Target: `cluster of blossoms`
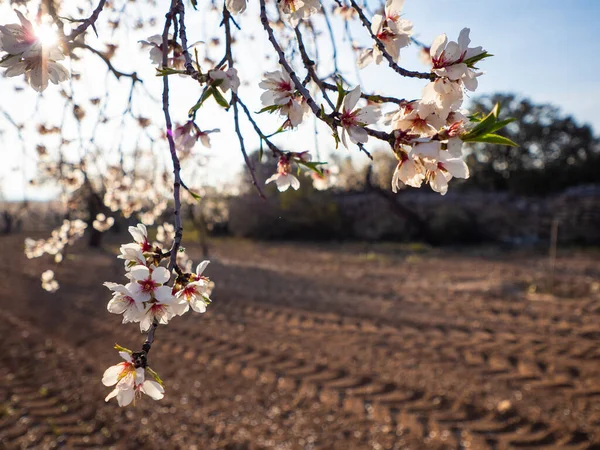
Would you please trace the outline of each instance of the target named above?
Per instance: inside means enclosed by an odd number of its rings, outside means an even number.
[[[399,162],[393,176],[392,188],[395,193],[403,182],[407,186],[420,187],[424,181],[435,191],[444,195],[448,189],[448,182],[453,178],[468,178],[469,170],[463,159],[461,135],[466,134],[467,117],[461,110],[464,89],[474,91],[477,86],[477,78],[481,73],[475,71],[472,64],[488,55],[481,47],[470,48],[469,29],[465,28],[461,32],[457,42],[449,41],[445,34],[436,38],[430,49],[432,64],[432,72],[437,77],[425,86],[422,99],[404,104],[387,117],[394,131],[396,138],[395,152]]]
[[[107,217],[104,214],[100,213],[101,214],[97,214],[95,219],[93,222],[93,228],[97,230],[97,231],[104,232],[110,229],[114,224],[114,218],[112,217]]]
[[[139,213],[141,220],[151,225],[167,208],[167,203],[161,190],[161,176],[154,179],[124,174],[120,168],[113,166],[107,170],[105,177],[106,191],[103,198],[104,204],[114,212],[119,212],[126,218],[130,218],[134,213]]]
[[[49,292],[56,292],[59,288],[59,284],[54,278],[54,272],[51,270],[47,270],[41,274],[42,288]]]
[[[56,263],[62,262],[63,256],[63,251],[67,246],[72,244],[83,236],[85,230],[88,226],[84,221],[78,219],[74,220],[64,220],[62,225],[58,228],[52,231],[49,238],[36,240],[29,238],[25,238],[25,253],[28,259],[41,257],[45,254],[53,255]]]
[[[146,227],[141,223],[136,227],[129,227],[129,231],[135,241],[121,246],[119,258],[124,260],[125,276],[130,281],[126,284],[107,282],[103,284],[112,292],[112,297],[107,306],[109,312],[123,316],[122,323],[138,323],[142,332],[148,331],[159,324],[166,325],[173,317],[182,315],[191,309],[196,312],[203,313],[210,302],[210,294],[214,285],[208,278],[202,275],[210,261],[204,261],[197,266],[195,273],[184,272],[178,264],[173,270],[176,275],[171,286],[172,272],[160,263],[170,258],[170,252],[163,252],[160,245],[150,243]],[[136,392],[145,393],[156,399],[162,398],[163,389],[155,384],[147,385],[143,375],[148,369],[146,365],[146,350],[142,361],[132,361],[131,352],[120,355],[127,361],[107,369],[103,381],[106,386],[116,385],[115,390],[108,395],[106,400],[116,397],[121,407],[131,403]],[[160,240],[166,241],[166,233],[170,231],[168,227],[162,226]]]
[[[0,67],[6,67],[5,76],[12,77],[24,74],[26,80],[32,88],[39,92],[45,91],[50,81],[55,84],[65,81],[70,77],[69,71],[61,64],[57,62],[65,59],[64,55],[56,42],[52,42],[51,29],[41,26],[36,29],[31,22],[24,17],[22,13],[15,11],[21,24],[11,24],[0,26],[0,50],[7,54],[0,58]]]

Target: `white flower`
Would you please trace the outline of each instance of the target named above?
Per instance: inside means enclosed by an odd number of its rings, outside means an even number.
[[[399,18],[404,4],[404,0],[387,0],[385,7],[385,17],[379,14],[373,16],[371,27],[371,31],[384,46],[385,50],[392,58],[395,63],[400,59],[400,49],[406,47],[410,44],[410,38],[413,25],[411,21]],[[363,68],[371,62],[375,62],[375,64],[380,64],[384,56],[376,43],[373,48],[365,50],[359,57],[358,62],[359,67]]]
[[[24,74],[26,80],[35,91],[42,92],[47,88],[49,80],[56,84],[68,79],[70,75],[67,69],[55,61],[64,60],[64,55],[56,44],[48,45],[40,40],[36,34],[33,26],[19,11],[15,11],[20,20],[21,24],[11,24],[4,26],[0,26],[0,48],[9,54],[0,59],[0,67],[6,67],[5,76],[12,77]]]
[[[226,0],[226,7],[232,14],[236,15],[245,11],[247,6],[247,0]]]
[[[266,90],[261,96],[261,101],[264,106],[281,105],[285,105],[294,98],[295,90],[293,82],[287,72],[283,70],[279,70],[277,71],[267,72],[264,79],[259,83],[259,87]]]
[[[120,350],[119,355],[126,361],[110,367],[103,373],[102,383],[106,386],[111,386],[116,385],[113,391],[108,394],[105,400],[107,402],[112,398],[116,397],[120,407],[127,406],[134,400],[136,383],[143,383],[144,379],[144,368],[135,368],[131,354]]]
[[[132,282],[125,286],[116,283],[106,282],[103,284],[113,292],[113,296],[106,307],[108,311],[114,314],[123,314],[123,323],[136,322],[140,321],[146,309],[142,301],[136,301],[129,290],[132,286]]]
[[[183,152],[189,152],[195,145],[199,138],[203,145],[208,148],[211,147],[209,134],[220,131],[219,129],[215,129],[203,131],[192,121],[188,121],[183,125],[176,127],[174,134],[174,139],[177,149]]]
[[[412,151],[407,153],[403,151],[399,151],[399,162],[394,172],[392,179],[392,192],[397,193],[400,187],[400,182],[412,187],[419,188],[425,178],[425,170],[419,158],[416,158]]]
[[[18,55],[26,52],[30,50],[34,44],[38,43],[38,39],[33,28],[31,22],[26,19],[20,11],[14,10],[22,24],[11,24],[0,26],[0,49],[12,55]]]
[[[64,59],[64,56],[58,47],[53,49],[42,49],[38,52],[33,52],[29,50],[29,56],[21,58],[20,56],[11,56],[5,59],[0,62],[0,67],[6,67],[5,76],[12,77],[24,74],[27,82],[33,89],[39,92],[43,92],[47,87],[49,81],[55,84],[69,79],[70,73],[66,68],[55,61]]]
[[[116,257],[125,260],[125,267],[127,271],[131,267],[131,263],[135,263],[132,265],[146,265],[146,260],[140,247],[138,243],[132,243],[128,244],[121,245],[120,250],[121,254]]]
[[[321,4],[319,0],[280,0],[278,4],[282,19],[294,28],[297,26],[300,20],[306,19],[317,12],[321,8]]]
[[[461,106],[463,99],[463,83],[460,81],[453,81],[447,78],[439,78],[427,84],[423,90],[421,103],[434,105],[440,118],[445,121],[451,111],[455,111]]]
[[[132,282],[128,289],[131,295],[136,302],[147,302],[154,298],[163,303],[170,303],[172,299],[171,287],[163,285],[170,279],[169,271],[163,267],[157,267],[152,270],[142,265],[138,265],[131,268],[130,273]]]
[[[475,90],[477,82],[473,75],[468,74],[473,71],[463,61],[484,53],[483,47],[469,48],[468,46],[470,42],[469,34],[470,30],[464,27],[460,33],[457,42],[452,41],[448,42],[448,37],[444,34],[437,37],[432,44],[430,51],[433,67],[432,71],[439,76],[448,78],[454,81],[466,78],[469,80],[464,85],[470,90]]]
[[[58,282],[54,278],[54,272],[51,270],[47,270],[41,274],[42,288],[49,292],[55,292],[58,290],[59,286]]]
[[[348,148],[346,134],[352,143],[356,144],[361,143],[366,143],[368,139],[367,131],[363,127],[370,124],[376,123],[380,117],[380,112],[378,108],[374,106],[369,106],[355,109],[357,103],[361,95],[360,86],[356,86],[352,91],[348,92],[343,101],[341,117],[342,134],[341,139],[345,147]]]
[[[136,368],[130,354],[124,351],[120,351],[119,355],[126,361],[110,367],[103,373],[102,383],[106,386],[111,386],[116,385],[113,391],[111,391],[104,400],[107,402],[112,398],[116,397],[120,407],[126,406],[133,402],[136,397],[140,398],[142,393],[147,395],[156,400],[161,400],[164,396],[164,389],[157,381],[145,379],[145,369],[141,367]]]
[[[298,190],[300,186],[300,182],[295,176],[291,174],[291,164],[290,159],[286,156],[281,156],[279,162],[278,161],[277,173],[272,176],[266,180],[265,184],[275,181],[277,187],[280,192],[284,192],[291,186],[294,190]]]
[[[208,74],[211,79],[217,82],[221,80],[220,84],[217,86],[225,93],[230,89],[236,94],[240,84],[240,80],[238,76],[236,68],[230,68],[226,71],[220,70],[210,70]]]
[[[210,281],[206,277],[202,277],[202,273],[210,261],[205,260],[197,266],[196,273],[193,277],[193,281],[190,282],[184,287],[176,293],[176,296],[184,306],[180,315],[188,311],[190,307],[195,311],[201,313],[205,313],[207,304],[211,302],[209,297],[211,289]]]
[[[300,186],[300,182],[294,175],[287,173],[282,173],[278,172],[266,180],[265,184],[275,181],[276,184],[279,191],[282,192],[286,191],[290,186],[295,190],[298,190]]]
[[[185,68],[185,60],[182,47],[174,41],[171,32],[168,35],[168,54],[170,54],[167,60],[167,66],[175,69],[182,70]],[[162,67],[163,51],[162,45],[163,41],[162,35],[156,34],[146,39],[148,40],[140,40],[139,43],[141,43],[143,48],[150,47],[150,51],[149,53],[152,63]]]
[[[460,158],[455,158],[446,151],[441,151],[437,160],[424,159],[424,164],[427,171],[426,177],[432,189],[433,190],[443,195],[447,193],[448,187],[448,183],[453,177],[465,179],[469,177],[469,171],[465,162]]]
[[[278,113],[287,117],[291,126],[296,127],[301,123],[305,115],[309,112],[309,108],[303,97],[297,93],[292,80],[287,72],[283,70],[267,72],[264,79],[260,82],[259,87],[267,90],[261,94],[261,102],[266,107],[277,106]]]
[[[181,315],[185,305],[174,302],[175,298],[171,295],[169,299],[162,301],[157,300],[149,304],[145,312],[140,321],[140,330],[143,332],[148,331],[155,320],[162,325],[166,325],[173,316],[177,315]]]
[[[401,130],[405,132],[422,136],[434,136],[445,123],[436,113],[437,111],[434,105],[414,101],[403,105],[394,113],[389,116],[389,120],[394,130]]]

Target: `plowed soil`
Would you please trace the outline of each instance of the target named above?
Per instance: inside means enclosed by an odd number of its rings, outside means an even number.
[[[61,288],[55,295],[41,290],[39,276],[47,261],[27,261],[22,252],[23,236],[0,237],[0,310],[0,448],[233,449],[600,449],[600,253],[561,251],[551,294],[547,258],[541,254],[484,250],[442,251],[397,246],[260,244],[232,240],[215,242],[208,274],[216,283],[212,304],[205,315],[188,314],[158,329],[149,362],[166,382],[166,397],[157,403],[147,397],[127,409],[103,401],[109,390],[99,382],[105,368],[120,361],[112,344],[138,349],[144,338],[135,324],[120,325],[120,318],[105,311],[110,292],[100,285],[105,281],[124,282],[122,264],[114,255],[116,244],[99,251],[76,246],[66,263],[55,269]],[[198,260],[198,251],[192,244],[187,251]]]

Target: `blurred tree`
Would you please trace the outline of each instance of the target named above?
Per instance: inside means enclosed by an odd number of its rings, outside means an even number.
[[[471,178],[463,182],[463,186],[472,186],[488,190],[509,190],[516,193],[541,195],[562,190],[570,186],[597,182],[600,169],[600,139],[594,135],[590,125],[578,125],[571,116],[564,116],[558,107],[548,104],[534,104],[531,100],[520,98],[514,94],[497,93],[489,96],[480,97],[474,100],[472,110],[484,113],[497,102],[502,106],[501,118],[513,117],[517,119],[498,133],[519,143],[519,148],[493,144],[475,144],[470,146],[471,153],[467,160],[472,172]]]

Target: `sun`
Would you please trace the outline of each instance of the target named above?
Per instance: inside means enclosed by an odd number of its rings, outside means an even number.
[[[41,24],[36,27],[35,34],[39,41],[43,46],[51,46],[57,43],[58,39],[56,32],[50,25],[46,24]]]

